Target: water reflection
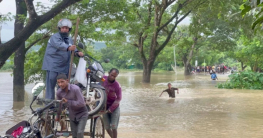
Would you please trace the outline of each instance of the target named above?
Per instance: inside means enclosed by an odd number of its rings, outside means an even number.
[[[176,137],[183,138],[194,138],[199,137],[206,138],[235,138],[258,137],[263,137],[262,130],[263,121],[262,119],[263,109],[259,107],[263,107],[262,97],[263,99],[262,91],[246,90],[230,90],[218,89],[215,87],[216,83],[226,80],[227,75],[218,75],[219,81],[211,81],[210,76],[201,74],[186,77],[179,73],[176,78],[174,73],[170,72],[164,73],[153,73],[150,84],[142,83],[141,72],[129,72],[125,73],[121,73],[117,79],[121,84],[123,92],[123,98],[121,102],[121,115],[119,127],[119,138],[172,138]],[[6,90],[0,89],[0,103],[0,135],[2,135],[7,128],[22,120],[27,119],[31,112],[29,107],[32,97],[30,91],[33,85],[26,85],[26,100],[24,104],[12,103],[12,78],[7,76],[10,74],[0,73],[0,77],[10,78],[4,81],[0,81],[0,87]],[[163,93],[162,97],[158,97],[162,91],[167,88],[169,82],[175,87],[180,88],[180,93],[174,98],[169,98],[167,93]]]
[[[12,110],[19,110],[23,109],[25,105],[24,102],[25,101],[21,102],[13,102],[13,105]]]

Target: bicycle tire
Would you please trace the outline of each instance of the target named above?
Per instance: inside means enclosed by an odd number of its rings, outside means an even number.
[[[89,106],[87,106],[87,107],[89,111],[88,110],[89,116],[92,116],[96,114],[102,110],[105,105],[106,100],[107,98],[106,94],[104,90],[98,88],[94,88],[93,91],[95,91],[99,92],[101,97],[99,103],[96,107],[97,108],[95,108],[91,110]]]
[[[43,119],[38,120],[38,123],[37,123],[39,131],[40,131],[42,137],[45,137],[51,134],[54,134],[55,136],[55,132],[52,126],[52,124],[53,120],[50,118],[48,118],[48,120],[41,118]],[[50,117],[49,115],[48,117]]]
[[[94,125],[92,131],[92,138],[104,138],[105,136],[105,132],[104,125],[102,117],[98,117],[94,119]]]

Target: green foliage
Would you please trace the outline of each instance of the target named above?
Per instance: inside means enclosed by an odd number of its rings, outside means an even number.
[[[37,51],[33,51],[29,52],[26,54],[26,58],[24,70],[24,76],[25,84],[32,83],[35,81],[44,81],[45,77],[45,71],[44,71],[41,69],[42,67],[43,60],[45,48],[47,46],[44,46],[46,43],[41,44],[44,45]]]
[[[6,14],[3,14],[5,15],[0,14],[0,25],[5,22],[7,21],[11,21],[12,19],[11,13],[10,12]]]
[[[260,27],[263,22],[263,1],[259,0],[253,0],[247,1],[249,0],[244,0],[242,5],[240,7],[241,13],[243,17],[246,15],[252,16],[251,15],[254,17],[254,20],[252,24],[251,28],[254,29],[258,26],[259,29]]]
[[[258,34],[256,34],[251,37],[251,38],[244,35],[241,36],[238,41],[237,40],[238,45],[235,51],[229,51],[229,55],[234,58],[243,63],[243,64],[251,67],[254,72],[258,71],[259,69],[263,69],[263,54],[262,56],[263,49],[263,45],[262,47],[263,41],[261,40],[261,36]]]
[[[105,72],[106,73],[110,71],[110,69],[115,68],[120,69],[120,68],[110,63],[101,63]]]
[[[226,83],[221,83],[217,85],[218,88],[235,89],[258,89],[262,90],[263,88],[263,73],[251,72],[243,71],[245,72],[234,73],[230,75],[229,76],[229,81],[225,82]]]
[[[2,71],[9,71],[13,70],[14,65],[10,62],[6,62],[4,66],[0,69]]]

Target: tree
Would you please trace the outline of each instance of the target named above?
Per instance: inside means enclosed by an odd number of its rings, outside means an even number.
[[[13,71],[13,94],[13,101],[24,101],[24,69],[25,51],[25,41],[23,42],[21,42],[19,47],[15,53],[14,60],[14,66],[15,64]],[[25,18],[27,15],[26,4],[24,0],[16,0],[16,12],[15,23],[14,36],[16,37],[19,33],[19,32],[23,30],[24,26]]]
[[[25,26],[24,27],[14,38],[3,44],[0,44],[0,68],[4,65],[5,61],[10,57],[12,53],[16,51],[20,46],[20,44],[24,42],[33,34],[35,30],[43,24],[51,19],[61,12],[63,10],[69,6],[78,2],[82,0],[72,0],[54,1],[59,3],[45,13],[41,15],[38,15],[35,9],[35,7],[33,3],[33,0],[25,0],[26,5],[28,14],[29,14],[29,18]]]
[[[188,0],[181,0],[177,1],[173,0],[164,0],[160,1],[152,0],[147,1],[139,0],[135,1],[127,4],[127,8],[124,9],[125,19],[124,17],[124,22],[117,22],[113,25],[109,26],[115,30],[115,34],[119,37],[128,37],[127,40],[131,45],[138,49],[138,57],[139,55],[143,64],[143,76],[142,81],[149,84],[152,69],[157,57],[170,40],[173,33],[177,27],[177,25],[195,9],[201,5],[206,1],[202,0],[198,0],[194,1]],[[161,39],[162,36],[166,39]]]
[[[250,66],[253,71],[255,72],[259,71],[263,69],[263,58],[262,54],[263,50],[262,44],[263,42],[260,35],[256,35],[251,39],[243,35],[242,35],[238,41],[239,45],[238,49],[233,54],[235,58],[241,62],[242,69],[243,71],[246,66]]]

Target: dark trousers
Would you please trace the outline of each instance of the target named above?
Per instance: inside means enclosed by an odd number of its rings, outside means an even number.
[[[70,121],[70,125],[72,133],[72,137],[75,138],[83,138],[84,136],[84,132],[88,117],[82,117],[79,121],[73,120],[75,121],[71,120]]]
[[[46,71],[46,91],[45,98],[48,99],[53,99],[51,100],[55,99],[55,87],[57,83],[57,79],[56,79],[59,74],[62,74],[58,72],[48,71]]]

